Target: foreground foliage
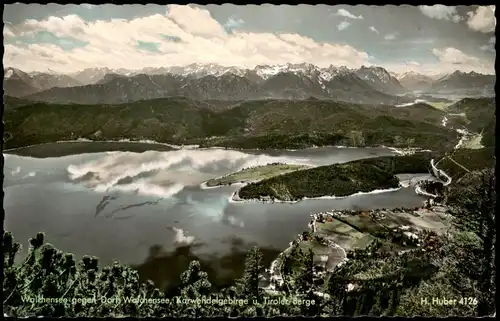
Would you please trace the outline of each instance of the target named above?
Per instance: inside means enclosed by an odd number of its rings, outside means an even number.
[[[496,199],[496,181],[494,169],[469,173],[458,183],[446,191],[446,200],[455,221],[448,234],[441,235],[426,231],[421,245],[415,250],[402,253],[384,251],[381,241],[375,241],[366,248],[348,252],[348,260],[336,267],[333,273],[316,274],[311,251],[292,248],[282,267],[284,283],[282,292],[271,294],[258,285],[263,270],[262,255],[257,247],[249,251],[243,276],[230,287],[214,294],[207,275],[201,268],[199,262],[193,261],[182,275],[178,297],[167,296],[150,282],[141,282],[136,271],[118,263],[100,268],[96,258],[86,256],[78,261],[69,253],[63,253],[44,241],[44,234],[40,233],[30,240],[30,246],[26,259],[16,264],[15,257],[21,248],[9,231],[4,233],[2,246],[4,257],[3,305],[5,313],[10,316],[92,316],[105,317],[133,316],[137,317],[154,316],[192,317],[215,316],[233,317],[240,316],[319,315],[323,316],[344,315],[365,315],[442,316],[459,315],[482,316],[490,315],[495,311],[496,277],[495,255],[496,235],[495,213]],[[457,299],[457,305],[424,304],[434,298]],[[281,304],[273,303],[271,299],[280,300]],[[41,298],[50,298],[53,302],[46,302]]]

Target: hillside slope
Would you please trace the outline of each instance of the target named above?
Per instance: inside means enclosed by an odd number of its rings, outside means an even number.
[[[448,107],[447,110],[450,113],[464,113],[466,120],[466,127],[470,130],[477,133],[482,133],[481,145],[494,147],[495,143],[496,108],[496,103],[495,98],[465,98]]]
[[[222,146],[238,148],[299,148],[317,145],[374,146],[385,145],[398,147],[451,148],[459,139],[457,132],[440,126],[442,112],[424,105],[413,106],[408,108],[397,108],[389,106],[374,106],[315,100],[292,101],[276,100],[237,102],[234,106],[219,104],[215,101],[205,102],[189,100],[184,98],[174,98],[142,101],[127,104],[109,105],[60,105],[37,103],[5,110],[5,130],[10,138],[6,148],[11,148],[47,142],[84,138],[96,140],[147,139],[178,144],[200,144],[204,146]]]

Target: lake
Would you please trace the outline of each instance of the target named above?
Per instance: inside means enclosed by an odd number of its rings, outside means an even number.
[[[158,286],[173,285],[192,259],[199,259],[214,284],[225,285],[241,274],[246,251],[253,245],[258,245],[263,251],[265,264],[269,264],[299,232],[306,231],[310,213],[335,209],[364,209],[420,206],[425,199],[416,194],[412,188],[402,188],[393,192],[357,195],[336,199],[305,200],[295,204],[233,203],[228,200],[238,186],[204,189],[199,186],[208,179],[231,173],[246,167],[276,162],[316,165],[324,165],[380,156],[395,155],[391,150],[384,148],[347,148],[327,147],[290,151],[242,151],[216,148],[202,149],[159,150],[158,146],[145,146],[138,152],[122,151],[83,153],[82,144],[57,143],[41,148],[34,146],[31,154],[42,158],[5,154],[4,187],[5,230],[11,231],[26,251],[29,238],[41,231],[46,232],[46,240],[62,250],[74,253],[78,258],[85,254],[99,257],[101,264],[109,264],[116,260],[136,267],[143,278],[151,278]],[[57,145],[70,155],[73,147],[77,155],[59,156]],[[23,155],[30,155],[29,150],[24,149]]]

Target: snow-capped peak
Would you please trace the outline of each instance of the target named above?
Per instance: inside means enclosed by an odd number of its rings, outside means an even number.
[[[242,77],[244,76],[247,71],[246,69],[242,69],[235,67],[229,67],[228,69],[223,72],[223,74],[231,74],[236,75]]]
[[[396,77],[398,80],[407,79],[414,79],[418,80],[419,79],[424,80],[430,79],[429,77],[419,73],[413,71],[409,71],[399,75]]]
[[[282,65],[260,65],[254,68],[255,72],[256,71],[257,75],[264,79],[267,79],[280,73],[289,71],[291,66],[291,64],[286,64]]]
[[[399,79],[407,77],[416,77],[420,75],[420,74],[417,73],[413,71],[409,71],[398,75],[397,79]]]
[[[12,77],[14,73],[15,72],[11,69],[13,68],[8,68],[10,69],[7,69],[4,76],[6,79]]]
[[[320,68],[314,65],[306,63],[296,64],[289,64],[273,65],[261,65],[257,66],[254,70],[261,78],[266,79],[273,76],[284,72],[288,73],[292,73],[296,75],[300,75],[305,76],[309,78],[316,78],[321,81],[328,81],[337,76],[343,74],[351,72],[350,70],[345,67],[336,67],[332,65],[326,68]]]
[[[210,75],[215,76],[220,76],[226,73],[231,70],[235,73],[239,72],[233,67],[226,67],[211,63],[205,64],[194,63],[183,67],[172,67],[166,68],[169,73],[178,74],[185,76],[189,76],[202,77]]]
[[[26,81],[28,81],[31,77],[30,75],[16,68],[11,67],[7,67],[9,68],[4,69],[4,79],[15,78],[22,79]]]
[[[228,67],[215,64],[204,64],[195,63],[182,67],[175,67],[145,68],[141,70],[142,73],[151,74],[164,74],[168,73],[194,77],[202,77],[210,75],[218,77],[227,74],[231,74],[243,77],[247,75],[252,74],[263,79],[267,79],[281,73],[292,73],[299,76],[302,76],[321,81],[329,81],[334,77],[352,72],[353,71],[345,67],[336,67],[332,65],[326,68],[320,68],[312,64],[306,63],[294,64],[290,63],[271,65],[259,65],[252,69],[232,66]]]
[[[337,76],[345,75],[350,73],[353,71],[344,66],[339,67],[331,65],[329,67],[320,69],[320,78],[326,81],[328,81]]]
[[[392,77],[387,70],[381,67],[377,67],[371,66],[370,67],[362,66],[359,70],[359,72],[362,76],[362,78],[375,82],[377,79],[382,82],[387,84],[391,82]]]

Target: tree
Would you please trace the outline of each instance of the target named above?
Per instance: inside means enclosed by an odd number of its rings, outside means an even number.
[[[259,286],[260,274],[263,268],[262,259],[262,254],[257,246],[256,246],[249,250],[245,263],[245,268],[243,276],[239,281],[239,292],[244,296],[248,298],[250,302],[254,300],[260,301],[261,297],[261,290]]]
[[[494,280],[496,276],[495,256],[496,234],[496,218],[495,214],[496,204],[496,180],[494,167],[480,171],[472,172],[466,175],[454,186],[449,190],[446,196],[446,201],[450,208],[450,212],[454,217],[455,224],[460,230],[474,233],[479,242],[479,246],[478,251],[473,251],[468,254],[474,256],[475,266],[478,270],[477,280],[481,291],[478,301],[477,312],[478,316],[482,316],[491,315],[495,310],[495,293],[492,291],[495,289]]]
[[[208,279],[207,273],[201,270],[200,261],[194,260],[189,265],[188,269],[181,274],[181,296],[182,300],[190,300],[188,301],[182,301],[178,304],[176,300],[177,308],[181,317],[194,317],[207,316],[214,311],[211,309],[213,305],[206,304],[201,301],[203,299],[207,299],[211,294],[211,290],[212,286]]]
[[[294,253],[295,245],[293,245],[291,251],[290,249],[290,253],[284,253],[282,258],[281,269],[281,276],[283,280],[283,290],[284,290],[286,294],[290,294],[290,289],[291,285],[290,278],[292,276],[293,258]]]
[[[364,141],[363,133],[361,131],[353,130],[351,131],[349,131],[346,136],[349,138],[351,146],[364,146],[365,142]]]
[[[371,311],[369,313],[370,315],[375,316],[381,316],[382,312],[382,300],[381,293],[373,291],[371,291],[371,292],[373,296],[373,302],[371,307]]]
[[[386,311],[385,310],[385,315],[393,316],[396,311],[399,300],[399,288],[394,285],[392,285],[389,290],[389,305]]]
[[[321,312],[319,308],[320,304],[320,298],[314,294],[314,290],[315,286],[314,281],[314,255],[313,250],[309,248],[305,255],[301,265],[301,270],[298,275],[296,283],[297,283],[296,289],[302,296],[305,301],[310,303],[302,306],[302,313],[305,315],[312,316],[316,315]]]
[[[329,314],[333,316],[336,315],[343,315],[345,310],[345,303],[347,299],[347,284],[348,284],[341,274],[336,272],[342,272],[340,271],[334,271],[329,277],[326,287],[326,291],[330,296],[329,303],[327,304],[328,308]]]
[[[304,293],[308,292],[309,290],[313,288],[314,284],[314,260],[313,262],[314,255],[312,249],[309,249],[305,254],[301,265],[301,270],[297,278],[296,287],[297,291]]]
[[[188,269],[182,273],[181,278],[181,296],[194,299],[211,293],[211,285],[209,281],[206,272],[202,271],[199,261],[195,260],[189,264]]]

